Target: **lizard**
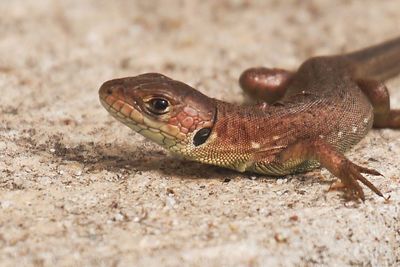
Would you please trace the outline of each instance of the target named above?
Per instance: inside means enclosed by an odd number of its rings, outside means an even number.
[[[400,110],[390,108],[389,93],[383,81],[393,77],[400,72],[400,37],[358,51],[330,56],[316,56],[304,61],[295,72],[276,68],[257,67],[244,70],[239,79],[239,83],[243,90],[256,101],[252,103],[234,104],[208,97],[191,86],[158,73],[147,73],[136,76],[108,80],[99,89],[100,102],[112,116],[127,126],[170,151],[191,160],[232,169],[241,172],[250,172],[274,176],[282,176],[302,172],[306,172],[318,167],[324,167],[337,178],[340,186],[348,196],[353,199],[365,201],[365,196],[361,183],[383,198],[382,192],[363,175],[381,175],[378,171],[358,165],[343,154],[365,137],[372,127],[381,128],[400,128]]]

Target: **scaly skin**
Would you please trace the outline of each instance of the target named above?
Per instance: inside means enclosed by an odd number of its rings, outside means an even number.
[[[400,72],[400,38],[382,44],[346,55],[312,58],[304,62],[295,73],[279,69],[255,68],[244,71],[239,81],[243,89],[251,96],[262,103],[251,105],[235,105],[207,97],[186,84],[169,78],[161,74],[151,73],[108,81],[101,86],[99,92],[101,103],[114,117],[134,130],[164,147],[189,159],[232,169],[242,172],[247,171],[278,176],[310,170],[319,166],[323,166],[340,179],[345,190],[353,198],[366,199],[359,181],[380,196],[384,195],[361,174],[381,175],[377,171],[359,166],[348,160],[343,153],[361,140],[373,126],[380,127],[400,128],[400,111],[390,109],[388,92],[381,80],[389,78]]]

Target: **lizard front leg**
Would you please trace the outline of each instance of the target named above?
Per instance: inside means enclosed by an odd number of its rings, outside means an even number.
[[[365,200],[365,196],[363,190],[360,185],[359,181],[365,185],[378,195],[383,197],[383,194],[369,181],[361,174],[364,173],[374,175],[382,175],[375,170],[362,167],[355,164],[348,159],[342,154],[338,152],[335,148],[325,141],[321,139],[316,139],[314,140],[303,140],[288,146],[288,147],[278,154],[277,160],[282,163],[292,160],[316,160],[324,167],[341,180],[345,188],[352,198]]]

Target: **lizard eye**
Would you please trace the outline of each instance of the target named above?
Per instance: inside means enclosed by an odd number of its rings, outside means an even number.
[[[163,98],[153,98],[147,102],[147,107],[150,112],[159,115],[164,114],[168,112],[169,110],[170,105],[169,101]]]

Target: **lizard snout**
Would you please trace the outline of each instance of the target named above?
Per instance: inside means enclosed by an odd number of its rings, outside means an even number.
[[[112,98],[120,99],[122,94],[124,93],[123,84],[123,83],[122,79],[115,79],[106,82],[100,87],[99,92],[99,96],[101,99],[106,101],[109,96],[114,97]]]

